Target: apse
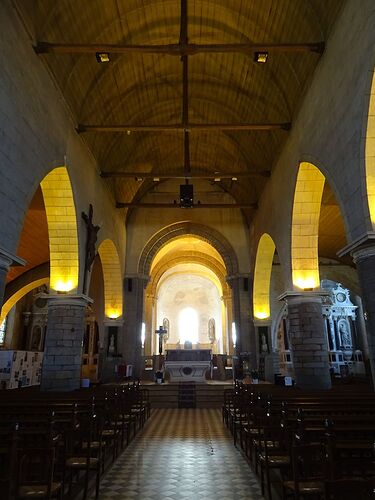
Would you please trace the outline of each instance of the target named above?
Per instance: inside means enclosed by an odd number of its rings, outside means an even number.
[[[163,324],[167,318],[169,325],[169,335],[167,341],[168,346],[173,347],[183,346],[185,342],[191,342],[193,346],[211,348],[217,352],[222,352],[222,309],[221,292],[212,272],[202,266],[194,264],[184,264],[173,267],[161,280],[158,288],[157,299],[157,324]]]

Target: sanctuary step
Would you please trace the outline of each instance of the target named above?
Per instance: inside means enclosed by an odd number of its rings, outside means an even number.
[[[195,382],[180,382],[179,385],[178,404],[178,408],[196,408],[196,386]]]
[[[141,382],[149,391],[150,404],[152,408],[178,408],[179,400],[179,383],[174,383],[168,382],[161,384],[150,383],[146,381]],[[232,387],[232,383],[226,383],[212,382],[208,381],[207,383],[195,384],[195,398],[196,408],[221,408],[224,396],[224,390]]]

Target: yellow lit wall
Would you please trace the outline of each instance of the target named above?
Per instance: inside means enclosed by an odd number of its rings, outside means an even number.
[[[370,216],[373,228],[375,224],[375,72],[374,74],[372,84],[369,107],[367,124],[365,153],[366,161],[366,176],[367,192]]]
[[[48,224],[50,255],[50,288],[56,291],[75,291],[78,285],[79,264],[78,253],[78,240],[76,214],[75,205],[71,185],[68,173],[66,167],[58,167],[51,171],[44,179],[41,183]]]
[[[321,202],[325,179],[324,175],[313,165],[309,163],[304,162],[300,164],[297,180],[294,199],[292,225],[292,273],[293,285],[301,289],[318,287],[320,283],[319,275],[318,254],[318,237],[319,221]]]
[[[122,286],[121,271],[118,253],[114,244],[112,241],[107,239],[101,243],[98,250],[102,265],[104,281],[105,314],[109,318],[119,318],[122,314],[123,301],[122,292]]]
[[[14,305],[23,297],[32,290],[49,282],[49,278],[41,278],[43,279],[36,280],[23,287],[19,290],[6,301],[3,305],[1,310],[0,319],[0,325]]]
[[[269,299],[270,295],[270,283],[272,267],[272,263],[275,250],[275,245],[271,237],[265,233],[262,236],[259,242],[258,247],[255,266],[253,292],[253,309],[254,317],[261,319],[267,319],[270,315],[270,303]]]

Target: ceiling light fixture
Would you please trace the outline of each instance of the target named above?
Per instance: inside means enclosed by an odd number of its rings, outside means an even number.
[[[236,181],[239,179],[236,177],[232,177],[231,179],[232,181]]]
[[[185,185],[180,185],[180,207],[183,208],[193,208],[194,203],[193,198],[193,185],[189,184],[183,184]]]
[[[216,182],[220,182],[221,180],[221,178],[219,177],[215,177],[214,180]]]
[[[258,63],[266,63],[268,58],[268,52],[264,51],[254,52],[254,61]]]
[[[109,53],[105,52],[97,52],[96,55],[96,59],[98,63],[106,63],[110,62],[110,58]]]

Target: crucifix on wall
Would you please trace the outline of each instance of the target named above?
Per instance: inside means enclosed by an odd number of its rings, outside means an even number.
[[[101,227],[93,224],[93,207],[91,203],[89,206],[89,211],[88,215],[82,212],[82,217],[86,225],[87,234],[86,238],[85,257],[84,277],[83,282],[83,293],[86,294],[87,292],[86,288],[87,286],[87,275],[91,270],[92,265],[94,261],[96,253],[96,248],[97,234]]]

